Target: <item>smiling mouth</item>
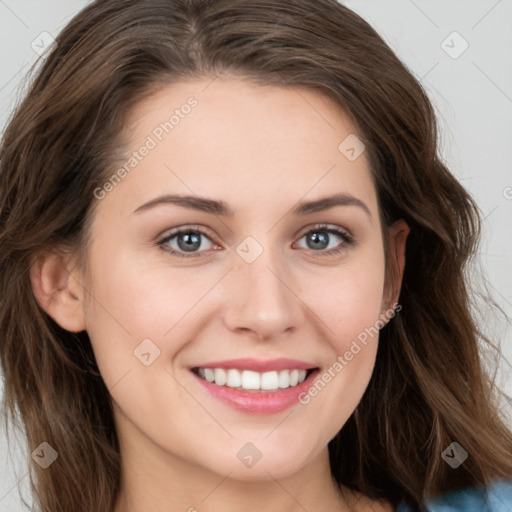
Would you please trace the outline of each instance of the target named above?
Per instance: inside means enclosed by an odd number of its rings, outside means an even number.
[[[190,370],[200,378],[221,387],[227,387],[248,392],[260,393],[277,392],[284,389],[296,387],[305,381],[311,373],[315,372],[319,368],[303,369],[292,368],[275,371],[259,372],[249,370],[239,369],[207,368],[197,367]]]

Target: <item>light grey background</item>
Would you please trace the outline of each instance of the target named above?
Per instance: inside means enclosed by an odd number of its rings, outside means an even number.
[[[512,317],[512,56],[512,0],[354,0],[344,2],[372,24],[421,81],[438,111],[443,144],[443,155],[450,168],[477,200],[485,219],[480,262],[488,278],[489,291],[507,315]],[[38,55],[36,51],[44,46],[49,34],[55,36],[71,17],[89,2],[81,0],[0,0],[0,131],[4,127],[21,89],[22,78]],[[35,447],[26,448],[22,440],[6,444],[4,429],[0,426],[0,511],[5,512],[22,511],[16,484],[20,483],[26,499],[31,503],[26,468],[26,459]],[[501,347],[504,353],[498,380],[507,392],[512,396],[512,371],[508,361],[512,361],[512,332],[507,323],[486,318],[488,310],[481,309],[481,325]]]

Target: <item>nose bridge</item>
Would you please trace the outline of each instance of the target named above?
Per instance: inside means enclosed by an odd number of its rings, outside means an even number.
[[[252,239],[247,240],[238,246],[234,271],[231,277],[231,284],[233,293],[228,302],[225,314],[225,321],[228,327],[233,330],[250,330],[262,338],[277,336],[285,331],[295,327],[299,324],[301,316],[300,302],[293,292],[292,274],[283,262],[281,253],[267,244],[258,248]]]

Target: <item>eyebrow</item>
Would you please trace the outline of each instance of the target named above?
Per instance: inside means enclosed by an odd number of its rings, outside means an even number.
[[[235,213],[224,201],[217,200],[196,196],[192,196],[171,194],[158,197],[143,204],[136,209],[133,213],[137,213],[151,209],[157,206],[169,204],[180,206],[184,208],[195,210],[226,217],[233,217]],[[347,193],[342,193],[310,201],[299,202],[291,211],[292,214],[302,216],[321,211],[327,210],[336,206],[356,206],[362,208],[371,220],[371,212],[367,205],[359,199]]]

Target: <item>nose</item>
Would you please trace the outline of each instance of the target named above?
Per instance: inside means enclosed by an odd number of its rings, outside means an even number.
[[[235,262],[235,267],[229,274],[226,292],[228,296],[224,309],[224,323],[230,330],[244,333],[249,333],[261,340],[266,340],[276,338],[286,333],[290,333],[298,328],[303,318],[303,304],[298,295],[291,271],[268,255],[270,251],[266,248],[256,261],[249,263],[241,259]]]

